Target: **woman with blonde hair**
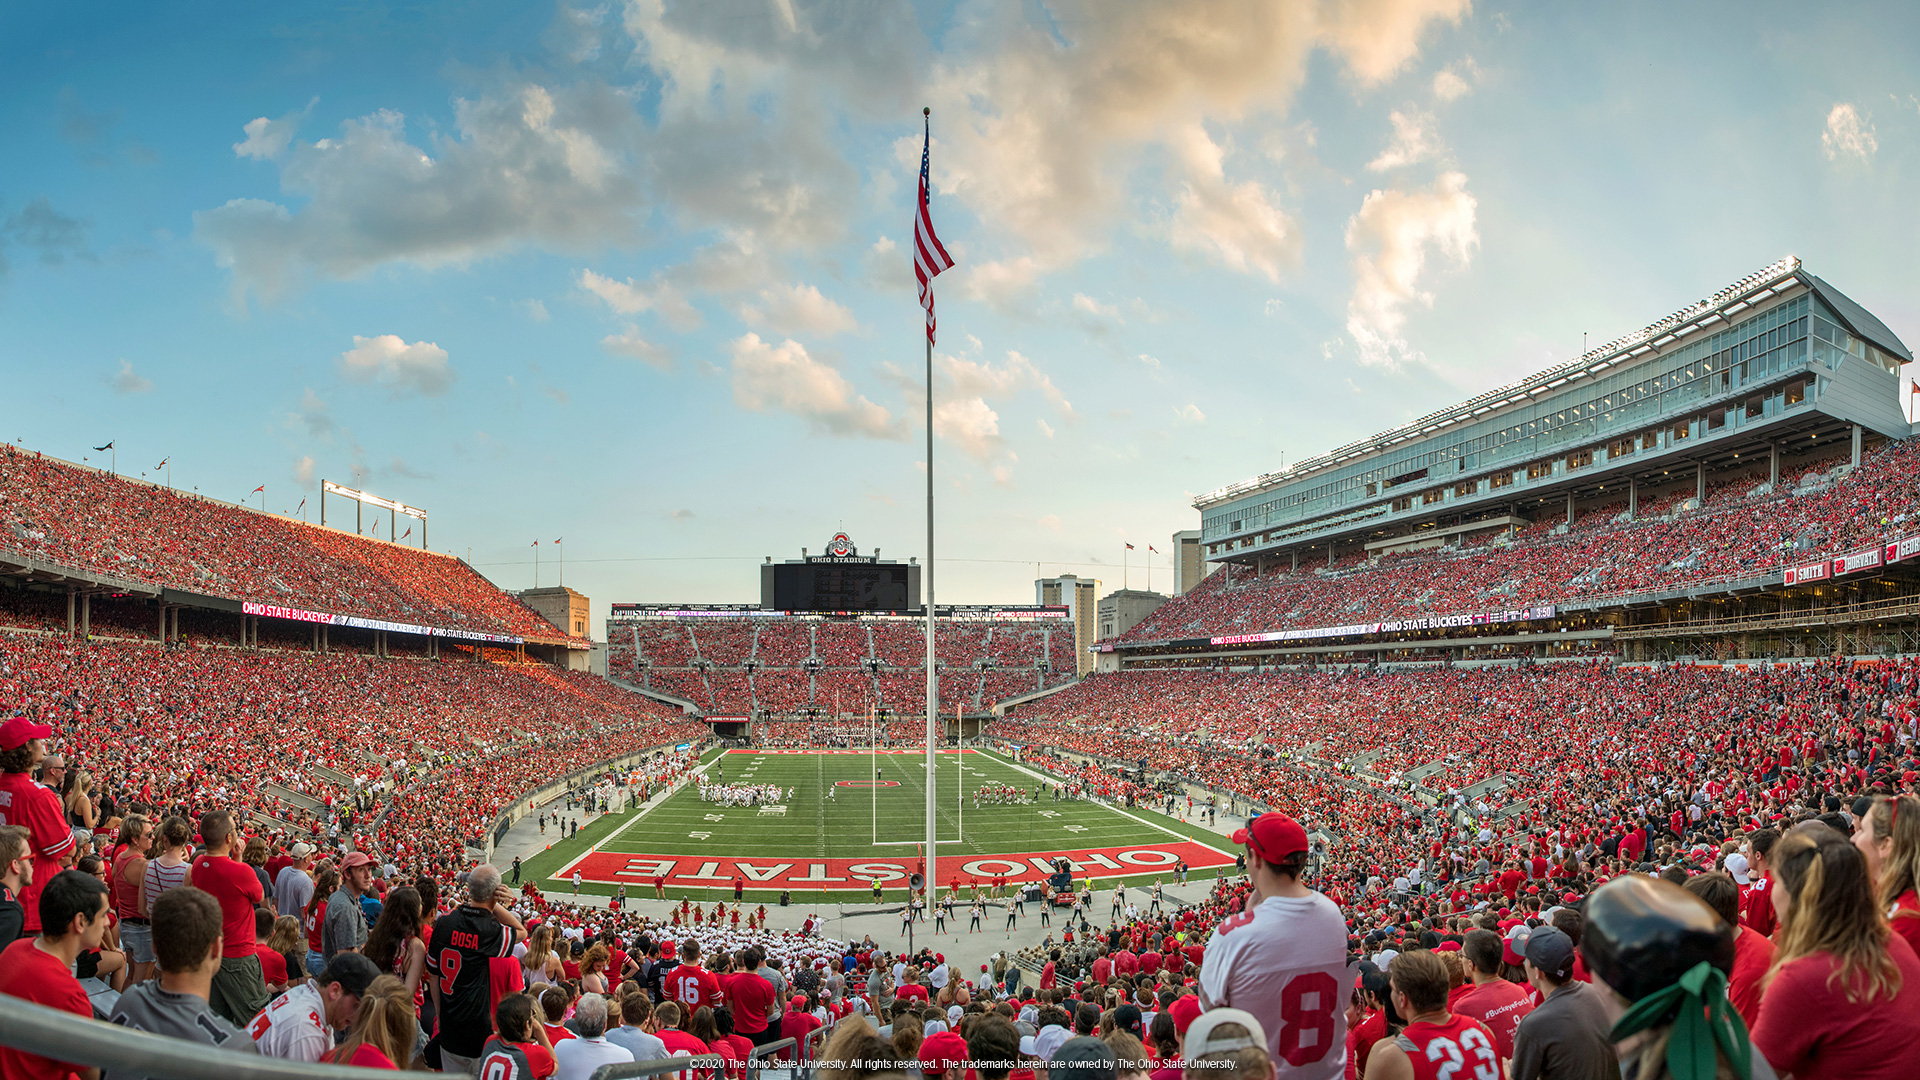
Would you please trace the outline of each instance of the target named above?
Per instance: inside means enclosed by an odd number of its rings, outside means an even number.
[[[605,971],[611,955],[607,947],[603,944],[596,942],[585,954],[580,965],[582,987],[586,992],[603,995],[607,994],[607,979]]]
[[[1853,845],[1861,851],[1876,886],[1876,898],[1892,929],[1920,954],[1920,835],[1920,798],[1907,794],[1875,798],[1867,813],[1860,817],[1852,837]]]
[[[402,980],[390,975],[381,975],[372,982],[362,996],[357,1016],[341,1045],[334,1050],[330,1060],[334,1063],[374,1068],[403,1069],[411,1066],[417,1028],[411,994]]]
[[[1775,953],[1751,1039],[1775,1070],[1805,1080],[1846,1077],[1861,1080],[1903,1080],[1912,1076],[1912,1054],[1920,1042],[1920,959],[1905,939],[1893,934],[1874,897],[1865,857],[1843,834],[1820,822],[1798,825],[1779,840],[1766,858],[1774,881],[1768,891],[1780,926],[1774,935]]]
[[[556,981],[547,972],[553,959],[551,942],[554,934],[550,927],[540,926],[529,934],[521,960],[523,971],[523,981],[531,993],[538,994],[536,987]]]
[[[288,972],[296,985],[300,980],[297,975],[303,970],[306,953],[306,944],[303,929],[299,918],[291,915],[277,917],[267,943],[268,947],[286,960]]]
[[[91,773],[86,767],[75,767],[67,772],[62,788],[63,804],[70,826],[92,830],[97,826],[97,812],[91,793]]]

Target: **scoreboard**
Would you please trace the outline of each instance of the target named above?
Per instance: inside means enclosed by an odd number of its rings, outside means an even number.
[[[805,561],[763,566],[762,602],[765,608],[796,612],[905,612],[918,608],[919,567],[898,563]]]
[[[915,563],[881,562],[875,554],[862,556],[844,531],[835,534],[821,555],[811,555],[803,550],[803,558],[776,564],[769,561],[761,567],[761,607],[767,610],[792,612],[903,613],[920,609],[920,567]]]

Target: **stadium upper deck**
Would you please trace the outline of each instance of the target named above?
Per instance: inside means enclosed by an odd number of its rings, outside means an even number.
[[[168,615],[187,608],[241,616],[243,641],[260,620],[315,627],[316,636],[333,627],[377,634],[385,652],[386,635],[585,650],[588,641],[565,634],[456,557],[363,537],[77,465],[11,446],[0,446],[0,578],[31,591],[65,592],[71,623],[77,596],[84,604],[97,596],[137,598],[158,614],[161,638],[177,637],[180,625]]]
[[[1460,535],[1554,518],[1572,521],[1577,503],[1624,497],[1631,514],[1645,482],[1692,474],[1702,500],[1717,471],[1750,465],[1756,454],[1779,460],[1783,445],[1796,457],[1829,448],[1858,458],[1863,433],[1903,439],[1910,429],[1899,406],[1899,370],[1912,353],[1879,319],[1789,258],[1570,363],[1277,472],[1210,492],[1193,503],[1202,512],[1202,544],[1209,560],[1257,564],[1280,558],[1328,562],[1341,547],[1377,552],[1436,546]]]

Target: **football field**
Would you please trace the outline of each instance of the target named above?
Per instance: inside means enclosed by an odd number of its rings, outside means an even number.
[[[614,816],[611,826],[581,833],[582,844],[534,867],[549,890],[569,889],[575,871],[600,894],[624,883],[630,896],[651,896],[659,878],[672,898],[731,891],[736,878],[750,891],[871,891],[875,882],[899,896],[910,874],[922,868],[927,782],[924,752],[728,750],[713,757],[704,766],[710,784],[756,788],[754,804],[702,800],[698,784],[688,784],[652,807]],[[1054,857],[1068,857],[1079,879],[1172,880],[1173,868],[1183,857],[1196,874],[1234,862],[1219,836],[1155,813],[1055,798],[1043,777],[996,755],[970,750],[946,750],[939,755],[936,788],[939,885],[1005,875],[1010,882],[1041,880]],[[974,801],[981,786],[1022,789],[1025,801]]]

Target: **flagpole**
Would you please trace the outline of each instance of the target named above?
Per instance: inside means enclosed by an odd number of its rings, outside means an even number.
[[[925,569],[926,641],[926,688],[925,692],[927,761],[926,812],[926,849],[924,880],[931,894],[932,883],[937,882],[936,785],[937,659],[936,654],[934,525],[935,519],[932,336],[928,331],[925,345],[927,529],[927,564]],[[930,144],[930,107],[923,107],[926,141]]]
[[[936,792],[937,767],[936,759],[937,693],[936,638],[934,576],[934,524],[935,518],[933,452],[933,395],[932,342],[930,337],[926,344],[927,539],[926,594],[926,748],[927,763],[926,818],[927,847],[925,878],[930,896],[933,882],[937,881]]]

